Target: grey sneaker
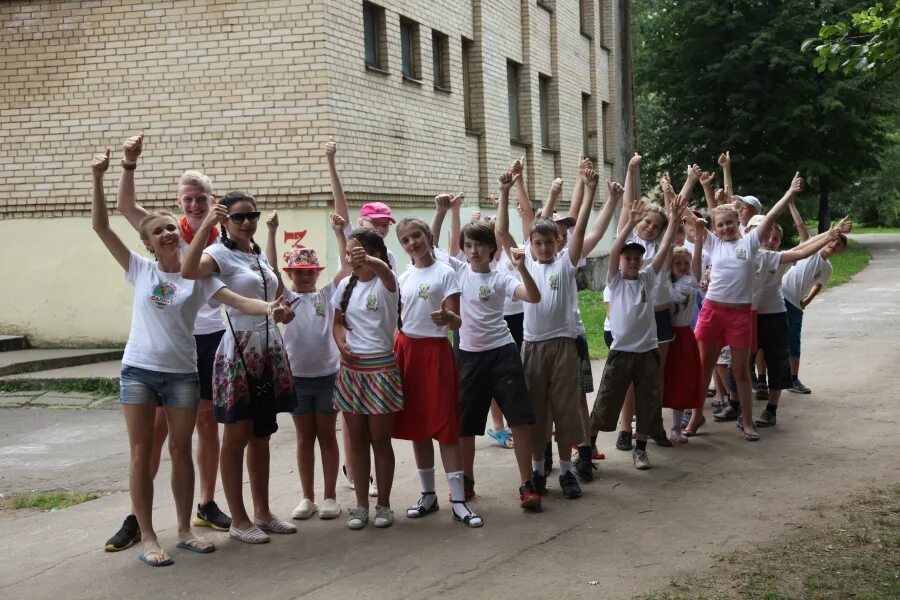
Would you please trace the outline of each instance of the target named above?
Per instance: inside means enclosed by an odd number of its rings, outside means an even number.
[[[800,379],[795,379],[792,383],[792,387],[788,390],[794,393],[803,394],[811,394],[811,389],[807,387],[798,380]]]
[[[740,411],[734,407],[729,403],[722,411],[718,413],[714,413],[713,417],[715,421],[720,422],[724,422],[737,420],[740,415]]]
[[[394,514],[392,510],[389,506],[376,506],[375,511],[376,511],[375,516],[373,521],[373,525],[378,528],[386,528],[391,526],[394,521]]]
[[[770,427],[776,425],[776,414],[767,409],[762,412],[762,413],[753,423],[758,427]]]
[[[646,450],[636,448],[633,452],[633,462],[636,469],[641,470],[646,470],[651,468],[651,464],[648,457]]]
[[[360,530],[366,527],[368,523],[369,513],[368,507],[358,507],[349,510],[349,515],[347,523],[349,529],[354,530]]]

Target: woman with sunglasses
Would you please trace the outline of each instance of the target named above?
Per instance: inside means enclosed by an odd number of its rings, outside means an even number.
[[[297,533],[294,525],[273,515],[269,506],[269,435],[276,430],[275,412],[293,412],[295,402],[292,387],[292,376],[280,333],[271,318],[255,317],[227,308],[227,329],[217,350],[213,374],[213,402],[217,420],[225,424],[220,463],[223,486],[232,518],[229,536],[242,542],[255,544],[269,542],[268,533]],[[216,276],[237,293],[250,297],[281,301],[282,283],[253,239],[260,216],[252,195],[235,191],[221,198],[206,217],[188,249],[182,267],[182,276],[193,280]],[[274,402],[262,402],[251,397],[253,379],[270,377],[274,390]],[[245,508],[242,491],[244,448],[248,448],[248,470],[255,517],[251,520]],[[221,224],[221,243],[204,248],[204,241],[217,221]]]

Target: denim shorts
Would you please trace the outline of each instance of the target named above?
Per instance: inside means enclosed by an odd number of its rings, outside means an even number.
[[[198,373],[168,373],[149,370],[123,364],[120,376],[120,404],[153,404],[157,406],[164,406],[176,408],[195,408],[199,405],[200,393]]]
[[[309,378],[293,377],[293,387],[296,399],[296,406],[293,412],[294,417],[313,413],[320,414],[334,414],[338,412],[333,403],[333,396],[336,378],[336,374]]]

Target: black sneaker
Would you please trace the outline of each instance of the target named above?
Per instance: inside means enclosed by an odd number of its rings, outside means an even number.
[[[758,384],[756,391],[756,396],[757,400],[767,400],[769,397],[769,390],[768,386],[766,382],[760,381]]]
[[[532,482],[528,481],[523,484],[519,489],[520,499],[520,507],[526,510],[533,511],[540,511],[542,502],[540,495],[536,491]]]
[[[546,475],[542,475],[537,473],[537,471],[532,471],[532,481],[535,492],[541,496],[546,495],[547,491],[546,482],[547,484],[547,479]]]
[[[124,521],[120,529],[106,542],[105,549],[108,552],[118,552],[126,549],[141,541],[141,532],[135,515],[129,515]]]
[[[215,530],[222,531],[229,531],[232,523],[232,519],[220,510],[214,500],[202,505],[198,504],[197,512],[192,524],[201,527],[209,527]]]
[[[582,494],[580,486],[575,476],[572,471],[568,471],[568,472],[560,476],[559,479],[563,494],[567,499],[572,499],[579,498]]]
[[[722,422],[733,421],[737,419],[740,415],[740,411],[734,407],[729,403],[723,410],[713,415],[714,420],[718,422]]]
[[[632,444],[632,432],[628,431],[619,431],[616,443],[616,448],[621,451],[631,451],[633,447]]]
[[[776,414],[767,409],[762,412],[762,413],[753,423],[758,427],[770,427],[776,425]]]
[[[545,448],[544,461],[544,472],[546,476],[551,473],[553,466],[553,462],[552,443],[548,442]]]
[[[798,380],[800,379],[794,379],[792,382],[792,387],[788,390],[794,393],[803,394],[811,394],[811,389],[807,387]]]
[[[649,437],[659,446],[664,447],[672,447],[673,445],[666,432],[665,431],[653,434]]]
[[[574,469],[577,475],[587,482],[593,481],[593,472],[596,468],[593,464],[592,458],[593,456],[593,451],[591,447],[578,447],[578,457],[575,461],[574,465]]]

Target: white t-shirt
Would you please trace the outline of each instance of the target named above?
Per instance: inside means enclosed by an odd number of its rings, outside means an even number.
[[[633,280],[625,279],[620,270],[606,286],[610,291],[610,322],[613,339],[611,350],[640,353],[658,348],[656,325],[654,309],[650,294],[657,277],[652,265],[643,268],[639,273],[638,278]]]
[[[831,276],[833,269],[831,263],[818,252],[811,256],[798,262],[784,275],[782,285],[784,299],[800,309],[802,301],[810,292],[815,284],[826,286]]]
[[[603,292],[603,302],[608,305],[611,301],[611,294],[609,285],[605,285]],[[607,306],[607,313],[604,322],[604,331],[611,331],[610,317],[609,314],[611,311],[611,306]]]
[[[696,306],[697,292],[688,294],[682,302],[676,303],[673,301],[671,305],[672,323],[673,327],[683,327],[690,326]],[[693,275],[689,276],[696,282]]]
[[[705,236],[704,250],[709,254],[712,266],[710,283],[705,298],[718,302],[737,304],[752,304],[756,266],[756,257],[761,245],[756,228],[745,236],[734,241],[725,241],[714,235]]]
[[[651,293],[653,304],[655,306],[660,306],[671,302],[671,296],[670,281],[668,269],[663,268],[657,276],[656,283]],[[645,240],[632,230],[625,243],[637,243],[644,247],[645,251],[642,261],[643,268],[650,265],[658,252],[659,246],[659,239],[663,236],[652,241]]]
[[[398,279],[402,308],[401,317],[403,334],[413,338],[447,338],[447,326],[437,326],[432,322],[431,313],[440,309],[443,299],[462,292],[454,269],[444,262],[435,262],[430,267],[420,268],[411,265]]]
[[[345,314],[345,318],[351,329],[347,330],[346,341],[353,353],[364,355],[393,353],[394,337],[397,322],[399,294],[397,290],[390,292],[378,276],[366,282],[358,281],[352,291]],[[334,308],[340,310],[341,298],[351,278],[347,277],[340,282],[331,298],[331,303]]]
[[[245,253],[239,250],[231,250],[220,243],[206,248],[203,252],[215,260],[219,268],[219,277],[234,293],[249,298],[273,302],[278,283],[274,273],[264,254]],[[231,307],[226,307],[226,313],[230,318],[232,328],[236,331],[249,331],[259,328],[265,329],[268,317],[247,315]],[[265,295],[262,282],[266,282]],[[268,323],[272,322],[269,316]]]
[[[182,278],[180,273],[167,273],[160,270],[157,262],[148,260],[131,251],[125,280],[135,286],[131,329],[122,360],[124,365],[166,373],[197,373],[196,347],[193,335],[197,313],[224,284],[216,277],[193,280]]]
[[[388,260],[391,270],[397,273],[397,264],[396,259],[393,253],[390,249],[387,249]],[[344,230],[345,237],[349,240],[350,236],[355,229],[352,224],[348,223]]]
[[[213,307],[207,304],[200,307],[197,318],[194,324],[194,335],[204,335],[218,332],[224,330],[225,326],[220,307],[219,306]],[[180,246],[180,256],[182,261],[189,246],[182,238]],[[220,244],[217,240],[216,244]]]
[[[759,314],[769,314],[786,312],[782,290],[782,278],[789,265],[781,263],[781,252],[772,251],[765,249],[760,249],[757,262],[758,267],[755,284],[753,304]]]
[[[509,258],[508,253],[504,250],[502,250],[496,265],[498,271],[508,273],[517,280],[521,282],[522,280],[521,274]],[[514,298],[508,298],[504,300],[503,313],[504,317],[523,313],[525,309],[524,302]]]
[[[337,287],[330,280],[325,286],[315,292],[299,293],[285,289],[283,294],[295,313],[295,318],[283,327],[283,339],[293,376],[308,378],[330,375],[338,372],[340,356],[332,335],[334,314],[331,298]]]
[[[462,322],[459,332],[461,349],[470,352],[479,352],[498,348],[515,342],[503,317],[503,299],[513,297],[518,286],[523,285],[510,274],[492,270],[486,273],[475,273],[467,263],[453,260],[452,263],[456,271],[461,289],[461,315]]]
[[[537,303],[526,303],[524,310],[524,327],[523,340],[533,342],[563,337],[575,338],[577,334],[577,317],[578,299],[575,279],[577,270],[567,253],[557,257],[552,263],[542,264],[532,258],[530,250],[525,252],[525,265],[541,293],[541,300]]]

